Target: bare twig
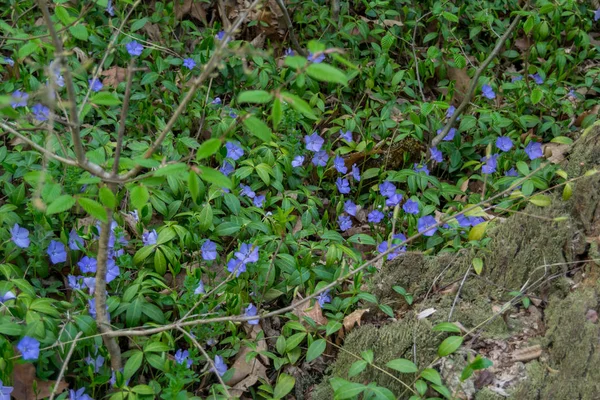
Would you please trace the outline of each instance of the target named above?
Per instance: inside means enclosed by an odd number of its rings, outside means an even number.
[[[480,66],[476,71],[471,81],[469,89],[461,103],[444,127],[441,133],[434,137],[431,143],[430,147],[436,147],[444,138],[449,132],[453,125],[461,114],[462,114],[469,104],[473,96],[480,77],[488,66],[498,54],[505,42],[517,26],[523,15],[517,15],[504,34],[497,41],[494,48],[488,57]]]
[[[63,377],[68,365],[68,363],[74,351],[77,342],[83,333],[83,332],[79,331],[73,341],[68,353],[64,361],[58,376],[56,380],[56,384],[55,384],[49,397],[49,400],[53,400],[59,385],[59,384]]]
[[[452,304],[452,306],[448,316],[448,322],[450,322],[457,302],[465,282],[469,274],[471,269],[471,265],[469,265],[457,291],[456,295]]]
[[[307,54],[304,49],[300,46],[295,33],[292,22],[286,7],[283,0],[276,0],[276,2],[283,14],[285,23],[289,33],[290,39],[292,43],[292,47],[302,56],[306,56]]]
[[[124,96],[123,105],[121,111],[119,127],[114,161],[112,171],[112,175],[116,177],[118,173],[121,153],[122,149],[127,115],[128,113],[132,82],[133,77],[133,73],[135,66],[135,59],[132,59],[128,67],[127,74],[127,81],[126,88]]]

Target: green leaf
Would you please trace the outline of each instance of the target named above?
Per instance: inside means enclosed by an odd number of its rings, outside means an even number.
[[[348,85],[348,79],[344,72],[335,67],[325,63],[313,63],[309,65],[306,72],[309,76],[319,81],[337,83],[344,85]]]
[[[176,231],[172,228],[171,227],[167,227],[167,228],[162,229],[159,233],[156,244],[159,245],[166,243],[170,241],[177,236],[177,235]]]
[[[312,361],[321,355],[324,351],[326,347],[326,341],[323,339],[318,339],[313,342],[309,347],[307,351],[306,357],[306,361],[308,362]]]
[[[88,41],[89,35],[87,28],[83,25],[80,24],[69,27],[69,32],[76,38],[83,41]]]
[[[530,202],[535,205],[541,207],[546,207],[551,205],[551,198],[548,196],[540,194],[537,194],[529,199],[529,203]]]
[[[483,260],[480,258],[475,258],[472,260],[472,264],[474,269],[478,276],[479,275],[480,275],[482,271],[483,267]]]
[[[223,236],[231,236],[239,231],[241,227],[238,223],[232,222],[223,222],[217,226],[215,230],[215,234],[220,237]]]
[[[282,100],[289,104],[292,108],[301,113],[308,118],[315,120],[318,119],[311,108],[308,103],[299,97],[290,93],[286,92],[280,92],[281,100]]]
[[[142,301],[139,297],[133,301],[129,306],[126,311],[126,325],[129,327],[133,327],[138,325],[141,317],[141,312],[143,299]]]
[[[289,352],[295,348],[303,341],[307,334],[305,333],[298,333],[291,336],[286,339],[286,352]]]
[[[443,341],[440,345],[438,349],[438,356],[443,357],[453,353],[460,347],[463,342],[463,336],[450,336]]]
[[[140,82],[140,85],[147,85],[152,84],[157,81],[160,76],[158,73],[152,71],[145,74]]]
[[[91,216],[105,223],[108,221],[107,213],[105,208],[99,203],[91,199],[85,198],[78,198],[77,202],[78,202],[81,207]]]
[[[142,302],[142,313],[148,317],[155,322],[161,324],[165,322],[164,314],[162,310],[154,304],[146,302]],[[157,254],[162,252],[157,250]]]
[[[446,322],[442,322],[444,323],[440,323],[433,327],[432,331],[450,332],[455,333],[459,333],[461,332],[459,328],[454,323]]]
[[[573,139],[563,136],[559,136],[552,139],[551,142],[563,144],[570,145],[573,143]]]
[[[144,355],[142,351],[137,350],[133,353],[127,361],[124,367],[124,376],[125,380],[130,379],[140,367],[142,363]]]
[[[442,15],[447,21],[451,22],[458,23],[459,20],[457,16],[456,15],[446,11],[444,11],[443,13],[442,11]]]
[[[386,366],[402,373],[416,373],[418,370],[417,366],[411,361],[402,358],[392,360],[386,364]]]
[[[130,190],[130,201],[132,205],[135,209],[141,209],[148,203],[150,196],[147,188],[143,185],[137,185]]]
[[[243,123],[246,128],[254,135],[260,139],[264,142],[270,142],[273,134],[270,128],[262,121],[254,116],[249,117],[244,119]]]
[[[373,395],[368,399],[379,400],[396,400],[396,396],[388,389],[384,387],[376,386],[374,384],[370,384],[367,389],[367,393],[371,393]]]
[[[135,393],[145,395],[153,395],[155,394],[154,390],[150,386],[142,384],[143,385],[137,385],[130,390]]]
[[[97,105],[101,105],[114,106],[121,104],[121,100],[115,94],[108,92],[105,91],[94,94],[90,99],[90,102]]]
[[[272,396],[276,399],[280,399],[285,397],[289,393],[290,393],[293,388],[295,384],[295,378],[287,374],[282,373],[279,377]]]
[[[531,100],[532,104],[536,104],[540,102],[543,97],[543,94],[542,90],[538,88],[534,88],[532,92],[531,93]]]
[[[139,265],[145,261],[155,250],[155,245],[150,245],[152,246],[145,246],[138,250],[134,256],[133,261],[135,265]]]
[[[46,212],[47,215],[51,215],[69,210],[76,202],[75,198],[69,195],[62,195],[57,198],[47,207]]]
[[[350,368],[348,372],[348,377],[353,377],[359,374],[365,369],[368,364],[365,360],[359,360],[355,362],[354,362]]]
[[[212,208],[211,206],[207,204],[208,205],[204,206],[200,212],[198,217],[199,227],[201,231],[206,231],[212,226],[213,218],[213,213]]]
[[[530,172],[529,166],[525,162],[521,161],[518,161],[516,164],[517,169],[522,175],[527,176]]]
[[[328,322],[326,326],[326,335],[329,336],[337,331],[342,328],[342,324],[340,322],[331,320],[331,321]]]
[[[379,307],[384,313],[392,318],[396,317],[395,316],[393,309],[389,305],[381,304],[380,303]]]
[[[333,378],[329,380],[334,392],[334,400],[341,400],[353,398],[363,392],[366,388],[366,386],[358,383],[350,382],[341,378]]]
[[[260,163],[262,164],[257,165],[255,169],[260,178],[261,178],[266,185],[270,185],[270,173],[274,172],[273,171],[272,168],[268,165],[264,163]]]
[[[147,343],[144,347],[144,351],[145,353],[152,352],[165,352],[170,351],[170,347],[166,344],[161,342],[157,342],[155,341],[153,342],[147,342]]]
[[[200,194],[200,187],[201,183],[199,178],[195,171],[190,170],[188,177],[188,189],[193,200],[196,203]]]
[[[485,233],[486,228],[489,222],[486,221],[477,225],[474,228],[473,226],[469,232],[469,233],[468,237],[470,241],[474,241],[482,239]]]
[[[24,44],[25,45],[19,47],[18,54],[18,58],[21,60],[33,53],[35,52],[38,53],[41,48],[39,41],[28,41],[28,42]]]
[[[167,270],[167,262],[165,257],[163,253],[158,248],[154,253],[154,268],[157,273],[163,277]]]
[[[148,22],[148,18],[143,18],[138,20],[137,20],[131,24],[131,26],[129,30],[130,32],[134,32],[144,27],[147,22]]]
[[[435,384],[431,387],[439,393],[443,395],[446,399],[451,399],[453,398],[452,394],[449,389],[442,385],[435,385]]]
[[[282,117],[282,107],[281,102],[282,101],[277,98],[276,98],[273,103],[271,113],[271,119],[273,126],[273,127],[276,131],[278,127]]]
[[[23,326],[16,323],[12,322],[9,320],[2,319],[0,322],[0,334],[6,335],[9,336],[20,336],[23,332]]]
[[[422,371],[420,375],[422,378],[434,384],[438,385],[442,385],[442,381],[440,376],[438,372],[436,370],[429,368],[427,368]]]
[[[100,188],[99,193],[99,197],[100,201],[104,206],[108,208],[113,209],[117,206],[117,200],[114,194],[108,187],[104,186]]]
[[[221,140],[216,138],[212,138],[203,142],[197,150],[196,156],[196,160],[199,160],[207,158],[211,156],[217,152],[221,146]]]
[[[237,100],[238,103],[249,103],[264,104],[269,102],[273,99],[273,95],[267,91],[261,90],[253,90],[249,91],[245,91],[239,94]]]
[[[571,198],[572,194],[572,187],[570,183],[566,183],[562,195],[562,199],[565,201],[569,200]]]
[[[65,25],[68,25],[72,23],[75,19],[75,18],[70,16],[67,9],[65,7],[61,6],[56,6],[55,9],[55,14],[58,19]]]
[[[219,171],[208,167],[202,166],[197,167],[200,169],[202,179],[209,183],[211,183],[223,188],[233,189],[233,186],[230,178],[229,178]]]

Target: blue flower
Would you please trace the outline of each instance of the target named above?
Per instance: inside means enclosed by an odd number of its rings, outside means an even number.
[[[356,164],[353,164],[351,173],[354,180],[358,181],[357,182],[361,180],[360,170],[357,166]]]
[[[227,270],[231,273],[236,272],[236,277],[238,276],[242,273],[246,271],[246,264],[245,264],[241,261],[235,258],[231,258],[227,264]]]
[[[484,219],[480,217],[467,217],[469,218],[469,222],[472,227],[473,227],[485,221],[484,220]]]
[[[112,281],[118,276],[120,275],[120,270],[118,266],[116,264],[115,260],[111,259],[107,259],[107,264],[106,283],[110,283]]]
[[[16,299],[16,297],[14,293],[10,291],[8,291],[5,293],[0,295],[0,303],[5,303],[10,300]]]
[[[293,159],[292,164],[291,162],[292,167],[300,167],[304,163],[305,157],[300,155],[298,155]]]
[[[136,222],[139,222],[139,218],[138,211],[136,210],[132,210],[134,211],[130,211],[129,214],[133,217]]]
[[[345,231],[351,228],[352,226],[352,222],[350,217],[345,215],[340,215],[338,218],[338,222],[339,228],[343,231]]]
[[[183,61],[183,66],[191,70],[196,66],[196,62],[191,58],[185,58]]]
[[[24,336],[19,342],[16,347],[21,353],[23,360],[31,360],[36,361],[39,357],[40,349],[40,345],[39,341],[34,338],[28,336]]]
[[[334,167],[338,172],[342,174],[346,174],[347,172],[347,168],[345,165],[344,159],[338,155],[338,156],[335,157],[333,163]]]
[[[490,156],[481,158],[481,161],[486,163],[482,166],[482,172],[485,174],[491,174],[495,172],[496,172],[498,154],[494,154]]]
[[[253,199],[253,203],[255,207],[262,208],[265,200],[266,199],[265,195],[258,195]]]
[[[226,32],[222,30],[223,31],[219,31],[215,36],[216,39],[220,41],[223,41],[225,39],[226,33]],[[231,36],[227,41],[228,43],[231,39]]]
[[[189,359],[189,351],[187,350],[178,349],[174,356],[175,362],[180,365],[187,364],[187,368],[189,368],[193,364],[193,360]]]
[[[538,74],[540,73],[536,73],[534,74],[530,74],[529,77],[533,79],[536,84],[540,85],[544,83],[544,79]]]
[[[259,247],[248,243],[242,243],[239,251],[234,253],[235,257],[239,260],[245,264],[257,262],[259,259]]]
[[[514,167],[507,171],[506,170],[504,175],[508,177],[516,177],[518,176],[518,172],[516,171]]]
[[[465,228],[471,226],[471,223],[468,217],[467,217],[463,214],[456,216],[457,223],[458,221],[459,226]]]
[[[324,139],[319,136],[315,131],[312,135],[307,135],[303,138],[306,144],[306,149],[310,151],[316,152],[320,151],[324,143]]]
[[[8,57],[4,57],[4,62],[10,66],[14,66],[14,60],[12,58]]]
[[[241,192],[240,190],[240,195],[245,196],[251,198],[255,198],[256,195],[254,191],[252,191],[251,187],[244,184],[240,184]]]
[[[98,373],[100,369],[104,364],[105,360],[103,356],[99,355],[95,358],[91,357],[92,356],[88,354],[88,355],[84,360],[88,365],[92,365],[95,373]]]
[[[526,146],[525,151],[528,156],[529,156],[530,160],[533,160],[542,157],[543,155],[542,147],[540,143],[536,142],[530,141],[528,145]]]
[[[115,14],[114,8],[112,2],[112,0],[108,0],[107,2],[106,11],[110,16],[114,16]]]
[[[336,184],[338,191],[342,194],[346,194],[350,193],[350,189],[349,182],[347,179],[343,178],[337,178],[336,183]]]
[[[456,110],[456,107],[452,105],[450,105],[446,112],[446,118],[451,118],[454,114]]]
[[[295,54],[295,53],[291,48],[287,48],[284,53],[285,56],[294,56]]]
[[[495,99],[496,95],[491,86],[486,84],[482,86],[482,95],[488,99]]]
[[[224,161],[223,164],[219,170],[226,176],[229,176],[234,170],[234,169],[233,165],[226,161]]]
[[[353,216],[356,216],[357,207],[355,203],[350,200],[347,200],[344,204],[343,208],[346,213]]]
[[[79,266],[82,273],[95,273],[97,268],[97,261],[95,258],[87,257],[89,256],[84,256],[78,263],[77,265]]]
[[[90,396],[84,393],[85,391],[85,387],[84,387],[82,388],[81,388],[76,391],[72,389],[69,392],[69,400],[93,400]]]
[[[406,213],[415,215],[419,213],[419,206],[417,202],[412,200],[413,199],[408,199],[405,203],[402,208]]]
[[[380,194],[386,197],[389,197],[395,194],[396,190],[396,186],[390,182],[386,180],[379,185]]]
[[[47,250],[47,254],[48,254],[53,265],[61,262],[65,262],[67,259],[67,255],[65,247],[61,242],[56,241],[52,240],[49,245]]]
[[[243,156],[244,152],[242,148],[235,143],[233,142],[227,142],[225,146],[227,150],[227,157],[232,159],[233,160],[237,160]]]
[[[205,294],[205,289],[204,284],[202,280],[200,280],[198,284],[198,285],[194,291],[194,295]]]
[[[248,307],[245,310],[245,316],[252,317],[257,315],[257,308],[251,302]],[[255,325],[259,324],[259,319],[257,318],[258,319],[254,319],[246,321],[249,325]]]
[[[437,223],[434,217],[430,216],[425,216],[418,219],[417,225],[418,231],[419,233],[423,233],[424,236],[433,236],[437,230],[437,227],[435,226]]]
[[[368,215],[368,222],[373,223],[379,223],[384,218],[384,214],[380,211],[376,210],[372,210]]]
[[[84,288],[83,280],[84,276],[76,276],[69,274],[67,277],[67,283],[70,288],[74,290],[80,290]]]
[[[72,229],[69,234],[68,247],[72,250],[78,250],[83,249],[84,245],[84,241],[78,234],[75,230],[76,229]]]
[[[88,81],[90,88],[93,92],[99,92],[101,89],[102,91],[103,86],[102,82],[97,78],[93,78],[95,79],[89,79]]]
[[[424,165],[421,167],[420,167],[415,163],[413,166],[415,172],[420,173],[418,172],[423,172],[427,175],[429,175],[429,171],[426,165]]]
[[[144,232],[142,236],[142,241],[144,246],[148,246],[153,245],[157,243],[158,235],[156,230],[153,230],[149,232],[148,231]]]
[[[126,49],[128,53],[132,56],[137,56],[141,55],[143,50],[143,46],[135,40],[132,41],[126,44]]]
[[[386,200],[385,204],[390,207],[394,207],[399,204],[403,197],[402,194],[396,193],[392,194],[394,195],[389,196]]]
[[[227,366],[224,362],[221,356],[217,355],[215,357],[214,363],[214,367],[216,371],[212,371],[219,374],[219,376],[223,376],[227,371]]]
[[[309,52],[308,57],[308,61],[311,62],[316,63],[320,63],[324,61],[325,57],[325,55],[321,53],[322,54],[316,53],[318,54],[312,54],[314,53]]]
[[[91,295],[94,293],[95,289],[95,277],[84,277],[83,280],[83,285],[89,289],[90,296]]]
[[[32,107],[32,111],[34,118],[38,121],[42,122],[48,120],[49,115],[50,111],[49,108],[43,105],[38,103]]]
[[[454,139],[456,132],[456,128],[450,128],[447,134],[443,139],[443,141],[451,141]],[[439,129],[436,132],[438,135],[442,133],[443,129],[443,128]]]
[[[202,256],[203,260],[215,260],[217,257],[217,248],[216,243],[213,242],[209,239],[202,244],[201,248]]]
[[[506,152],[510,150],[513,146],[513,144],[512,140],[508,137],[504,136],[501,136],[497,138],[496,143],[496,147],[502,151]]]
[[[341,130],[340,131],[340,138],[341,138],[349,143],[352,143],[353,141],[352,132],[349,130],[345,132]]]
[[[10,394],[13,392],[14,388],[9,386],[4,386],[2,380],[0,380],[0,400],[10,400]]]
[[[216,105],[222,104],[222,101],[220,97],[215,97],[217,98],[214,98],[212,102],[211,103],[211,104]]]
[[[430,148],[431,157],[434,161],[438,162],[442,162],[443,160],[443,156],[441,151],[436,148],[438,147],[432,147],[434,148]]]
[[[29,95],[25,92],[19,91],[21,90],[17,90],[12,94],[11,107],[15,109],[19,107],[24,107],[27,105],[27,101],[29,97]]]
[[[596,9],[598,10],[595,10],[594,15],[594,21],[596,21],[600,20],[600,9]]]
[[[392,240],[392,247],[394,247],[405,241],[406,241],[406,237],[402,233],[393,235]],[[406,252],[406,246],[401,246],[403,247],[398,248],[391,252],[387,256],[387,260],[392,260],[398,256],[402,252]],[[383,253],[388,250],[388,241],[384,241],[378,245],[377,250],[379,253]]]
[[[26,248],[30,245],[29,232],[27,229],[20,227],[16,222],[11,231],[11,239],[18,247],[22,248]]]
[[[312,159],[312,161],[313,165],[325,167],[329,158],[328,154],[323,150],[316,152]]]
[[[316,297],[317,301],[321,307],[325,305],[323,304],[329,303],[331,302],[331,298],[329,294],[329,290],[326,290],[326,291],[320,294]]]
[[[98,318],[97,317],[96,305],[96,301],[94,297],[92,297],[92,298],[88,300],[88,309],[90,316],[94,319]],[[106,305],[106,309],[108,312],[108,305]],[[110,314],[108,314],[108,318],[110,321]]]

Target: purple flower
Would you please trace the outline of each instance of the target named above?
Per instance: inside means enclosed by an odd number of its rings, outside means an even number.
[[[0,295],[0,303],[5,303],[10,300],[16,299],[16,298],[15,294],[11,291],[7,291],[6,293]]]
[[[69,392],[69,400],[93,400],[90,396],[84,393],[85,391],[85,387],[84,387],[82,388],[81,388],[76,391],[72,389]]]
[[[325,55],[323,54],[314,54],[310,52],[309,51],[308,57],[308,61],[311,62],[316,63],[320,63],[324,61],[325,57]]]
[[[10,66],[14,66],[14,60],[9,57],[4,57],[4,62]]]
[[[295,54],[295,53],[291,48],[287,48],[284,53],[285,56],[294,56]]]
[[[211,103],[211,104],[216,105],[218,105],[222,103],[222,101],[220,97],[216,97]]]
[[[438,163],[443,161],[443,156],[441,151],[436,148],[438,147],[432,147],[434,148],[430,148],[431,158]]]
[[[111,373],[111,377],[109,381],[112,386],[116,386],[117,382],[116,381],[116,375],[114,369]],[[130,379],[129,379],[125,382],[125,386],[128,386],[129,384]],[[122,374],[123,374],[123,368],[120,368],[119,372]]]
[[[452,141],[454,138],[456,133],[456,129],[451,127],[447,134],[443,139],[443,141]],[[436,132],[438,135],[442,133],[443,129],[443,128],[439,129]]]
[[[452,105],[451,104],[447,110],[446,114],[446,118],[451,118],[455,112],[456,111],[456,107]]]
[[[355,203],[350,200],[347,200],[344,204],[343,208],[346,213],[353,216],[356,216],[357,207]]]
[[[503,136],[501,136],[497,138],[496,143],[496,147],[502,151],[506,152],[510,150],[513,147],[513,143],[509,137]]]
[[[10,400],[10,394],[13,392],[14,388],[9,386],[4,386],[2,381],[0,379],[0,400]]]
[[[144,232],[142,236],[142,241],[144,246],[148,246],[156,244],[157,242],[158,235],[156,230],[153,230],[149,232],[148,231]]]
[[[313,165],[325,167],[329,158],[328,154],[323,150],[316,152],[312,159],[312,161]]]
[[[348,142],[348,143],[352,143],[353,141],[353,139],[352,132],[349,130],[345,132],[344,133],[341,129],[340,131],[340,138]]]
[[[368,222],[373,223],[379,223],[384,218],[384,214],[381,212],[377,210],[372,210],[368,215]]]
[[[234,170],[234,169],[233,165],[226,161],[224,161],[223,164],[220,169],[220,173],[221,171],[225,176],[229,176]]]
[[[419,219],[417,225],[419,233],[423,233],[424,236],[433,236],[437,230],[437,227],[435,226],[437,223],[434,217],[430,216],[425,216],[420,218]]]
[[[600,18],[600,9],[596,9],[598,10],[595,10],[594,15],[594,21],[598,21]]]
[[[506,171],[504,175],[508,177],[516,177],[518,176],[518,172],[516,171],[514,167],[507,171]]]
[[[257,315],[257,309],[251,302],[248,307],[245,310],[245,316],[251,317]],[[246,322],[250,325],[255,325],[259,324],[259,319],[257,318],[258,319],[254,319],[247,321]]]
[[[102,82],[97,78],[93,78],[95,79],[89,79],[88,81],[90,88],[93,92],[99,92],[101,89],[102,91],[103,86]]]
[[[394,207],[400,203],[403,197],[402,194],[396,193],[394,193],[386,199],[386,206],[390,207]]]
[[[202,244],[201,248],[202,256],[203,260],[215,260],[217,257],[217,248],[216,243],[213,242],[209,239]]]
[[[244,152],[242,148],[235,143],[233,142],[227,142],[225,146],[227,150],[227,157],[232,159],[233,160],[237,160],[243,156]]]
[[[338,172],[342,174],[346,174],[347,172],[347,168],[345,165],[344,159],[338,155],[338,156],[335,157],[333,163],[334,167]]]
[[[95,277],[84,277],[83,279],[83,283],[89,290],[90,295],[92,295],[94,293],[95,289]]]
[[[194,291],[194,295],[205,294],[205,289],[204,284],[202,280],[200,280],[198,284],[198,285]]]
[[[39,341],[34,338],[28,336],[24,336],[17,345],[17,348],[21,353],[23,360],[32,360],[34,361],[38,359],[40,351],[40,345]]]
[[[109,283],[115,279],[120,274],[120,270],[116,263],[113,259],[109,259],[108,258],[107,263],[106,283]]]
[[[221,356],[217,355],[215,357],[214,364],[214,368],[213,372],[215,372],[219,374],[219,376],[223,376],[227,371],[227,366],[224,362]]]
[[[352,226],[352,222],[350,217],[345,215],[340,215],[338,218],[338,222],[339,228],[343,231],[345,231],[351,228]]]
[[[380,194],[386,197],[389,197],[395,194],[396,190],[396,186],[390,182],[386,180],[379,185]]]
[[[536,73],[534,74],[530,74],[529,77],[533,79],[536,84],[540,85],[544,83],[544,79],[538,74],[540,73]]]
[[[26,92],[23,92],[19,90],[16,90],[12,95],[11,106],[15,109],[19,107],[24,107],[27,105],[27,101],[29,96]]]
[[[182,365],[185,363],[187,364],[187,368],[189,368],[193,364],[193,360],[189,359],[189,351],[187,350],[178,349],[174,356],[176,364]]]
[[[30,245],[29,232],[27,229],[20,227],[16,222],[11,231],[11,239],[18,247],[22,248],[26,248]]]
[[[128,53],[132,56],[137,56],[141,55],[143,50],[143,46],[136,41],[134,40],[126,44],[126,49]]]
[[[570,89],[572,90],[569,90],[568,95],[569,98],[576,99],[577,96],[576,93],[574,89]]]
[[[420,167],[415,163],[413,166],[415,172],[420,173],[418,172],[423,172],[427,175],[429,175],[429,171],[426,165],[424,165],[421,167]]]
[[[225,39],[226,33],[225,31],[219,31],[215,37],[217,40],[222,41]],[[228,43],[231,39],[231,37],[230,36],[227,40]]]
[[[43,105],[38,103],[32,107],[32,111],[34,118],[38,121],[42,122],[48,120],[49,115],[50,111],[49,108]]]
[[[72,229],[69,234],[68,247],[72,250],[79,250],[83,248],[84,246],[84,241],[78,234],[75,230],[76,229]]]
[[[526,146],[525,151],[528,156],[529,156],[530,160],[533,160],[542,157],[543,155],[542,147],[540,143],[536,142],[530,141],[528,145]]]
[[[329,294],[329,290],[326,290],[326,291],[320,294],[316,297],[317,301],[321,307],[325,305],[323,304],[329,303],[331,302],[331,298]]]
[[[136,210],[132,210],[134,211],[130,211],[129,214],[133,217],[136,222],[139,222],[139,218],[138,211]]]
[[[88,365],[92,365],[94,368],[94,373],[98,373],[100,369],[104,364],[105,360],[103,356],[99,355],[95,358],[93,358],[88,353],[88,355],[84,360]]]
[[[315,131],[312,135],[306,135],[304,138],[307,150],[315,152],[319,152],[321,149],[324,143],[324,139],[319,136]]]
[[[480,217],[467,217],[469,218],[469,222],[472,227],[473,227],[485,221],[484,220],[484,219]]]
[[[244,264],[257,262],[259,259],[259,247],[248,243],[242,243],[239,251],[234,253],[235,257]]]
[[[511,78],[511,81],[514,82],[523,80],[523,76],[521,75],[516,75]]]
[[[350,189],[349,182],[347,179],[343,178],[337,178],[336,183],[336,184],[338,191],[342,194],[346,194],[350,193]]]
[[[398,256],[402,252],[406,252],[406,246],[404,246],[394,250],[387,255],[387,260],[392,260]],[[402,234],[398,234],[393,236],[392,247],[394,247],[406,240],[406,237]],[[384,241],[378,245],[377,250],[379,253],[383,253],[388,250],[388,241]]]
[[[262,208],[265,200],[266,199],[265,195],[258,195],[253,199],[253,203],[255,207]]]
[[[108,0],[107,2],[106,11],[110,16],[114,16],[115,14],[114,8],[112,4],[112,0]]]
[[[183,61],[183,66],[191,70],[196,66],[196,62],[191,58],[185,58]]]
[[[82,273],[95,273],[97,268],[97,261],[95,258],[91,258],[87,256],[84,256],[78,263],[77,265],[79,266]]]
[[[467,217],[463,214],[456,216],[456,219],[460,227],[466,228],[467,227],[471,226],[471,223],[468,217]]]
[[[68,281],[68,285],[71,289],[75,290],[79,290],[83,289],[84,286],[82,282],[83,282],[83,276],[76,276],[69,274],[67,277]]]
[[[227,264],[227,270],[231,273],[235,272],[236,270],[236,277],[240,275],[241,273],[246,271],[246,264],[245,264],[241,261],[235,258],[231,258]]]
[[[252,191],[251,187],[244,184],[240,184],[241,192],[240,190],[240,195],[245,196],[250,198],[254,198],[256,195],[254,191]]]
[[[295,157],[294,158],[291,164],[293,168],[294,167],[300,167],[304,163],[305,157],[300,155],[299,155]]]
[[[409,214],[417,215],[419,212],[419,206],[417,202],[412,200],[413,199],[408,199],[402,207],[405,212]]]
[[[495,99],[496,95],[491,86],[486,84],[482,86],[482,95],[488,99]]]
[[[232,108],[229,112],[229,116],[234,119],[237,118],[238,115],[236,113]]]
[[[49,245],[47,250],[47,254],[48,254],[53,265],[54,264],[65,262],[67,259],[67,255],[65,247],[61,242],[56,241],[52,240]]]
[[[496,172],[498,154],[494,154],[490,156],[481,158],[481,161],[486,163],[482,166],[482,172],[485,174],[491,174],[495,172]]]
[[[360,170],[355,163],[354,165],[353,163],[351,174],[352,172],[353,179],[357,181],[360,181],[361,177],[360,174]]]

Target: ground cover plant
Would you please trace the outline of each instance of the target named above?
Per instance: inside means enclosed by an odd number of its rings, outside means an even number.
[[[0,23],[0,165],[0,388],[4,397],[76,399],[278,398],[298,397],[297,372],[304,367],[321,376],[362,308],[376,308],[378,323],[400,317],[400,312],[369,291],[369,279],[383,264],[412,252],[430,255],[485,250],[490,240],[486,232],[507,216],[522,212],[526,205],[550,206],[549,191],[560,190],[565,201],[572,196],[574,182],[582,177],[569,175],[560,164],[571,145],[597,119],[597,31],[600,9],[593,1],[402,1],[344,2],[304,1],[202,2],[199,1],[3,1]],[[417,374],[405,398],[455,398],[435,368],[421,369],[404,357],[376,366],[372,350],[364,348],[353,367],[352,376],[372,367],[392,374]],[[336,376],[329,381],[336,398],[392,399],[402,395],[374,382],[355,383]],[[461,347],[465,334],[452,323],[438,324],[437,358],[448,357]],[[478,355],[464,368],[461,383],[491,363]],[[416,298],[402,286],[393,288],[409,309]],[[528,297],[514,286],[511,297],[527,307]],[[483,260],[474,258],[473,272],[486,276]]]

